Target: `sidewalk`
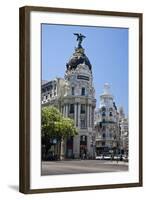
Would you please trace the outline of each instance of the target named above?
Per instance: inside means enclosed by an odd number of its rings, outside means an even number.
[[[89,159],[69,159],[65,158],[65,159],[53,161],[42,161],[43,163],[48,162],[56,162],[60,163],[65,162],[91,162],[89,161],[94,162],[100,165],[102,164],[115,165],[124,165],[128,166],[130,164],[127,162],[123,161],[109,160],[103,160]]]

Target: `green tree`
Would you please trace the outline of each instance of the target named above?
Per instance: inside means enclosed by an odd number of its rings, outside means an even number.
[[[64,140],[66,138],[69,136],[73,136],[77,134],[77,131],[74,125],[74,121],[72,119],[64,117],[62,115],[57,108],[56,108],[52,106],[47,106],[49,107],[43,107],[42,110],[42,117],[41,121],[42,121],[41,125],[42,139],[42,144],[46,145],[45,146],[45,157],[47,153],[51,146],[50,141],[50,139],[57,139],[57,141],[59,141],[60,148],[60,152],[62,152],[62,148],[63,148],[61,144]]]
[[[42,132],[42,136],[46,136],[46,135],[50,137],[54,136],[54,137],[58,135],[58,132],[56,132],[58,126],[57,123],[61,122],[62,116],[58,109],[52,106],[48,106],[50,107],[43,107],[42,110],[41,126]]]

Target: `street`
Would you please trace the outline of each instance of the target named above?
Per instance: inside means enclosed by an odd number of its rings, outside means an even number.
[[[128,169],[128,163],[123,162],[119,161],[117,164],[117,161],[96,160],[95,160],[66,160],[62,161],[48,161],[42,162],[42,174],[40,175],[56,175],[67,174],[71,174],[90,173],[95,173],[108,172],[112,172],[127,171]]]

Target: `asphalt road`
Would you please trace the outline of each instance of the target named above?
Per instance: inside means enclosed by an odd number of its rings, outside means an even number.
[[[42,175],[55,175],[68,174],[72,174],[89,173],[94,173],[111,172],[128,171],[128,163],[113,161],[95,160],[67,160],[65,161],[50,161],[42,162],[41,168],[42,172],[41,176]]]

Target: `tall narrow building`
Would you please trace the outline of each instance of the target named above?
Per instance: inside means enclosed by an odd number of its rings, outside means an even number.
[[[120,149],[120,139],[119,124],[118,119],[119,121],[118,115],[117,108],[115,104],[114,99],[111,93],[110,92],[110,85],[107,83],[105,83],[103,92],[100,96],[100,100],[99,107],[97,112],[96,125],[95,123],[96,129],[96,151],[97,155],[103,155],[114,153],[114,154],[119,152],[114,152]]]

